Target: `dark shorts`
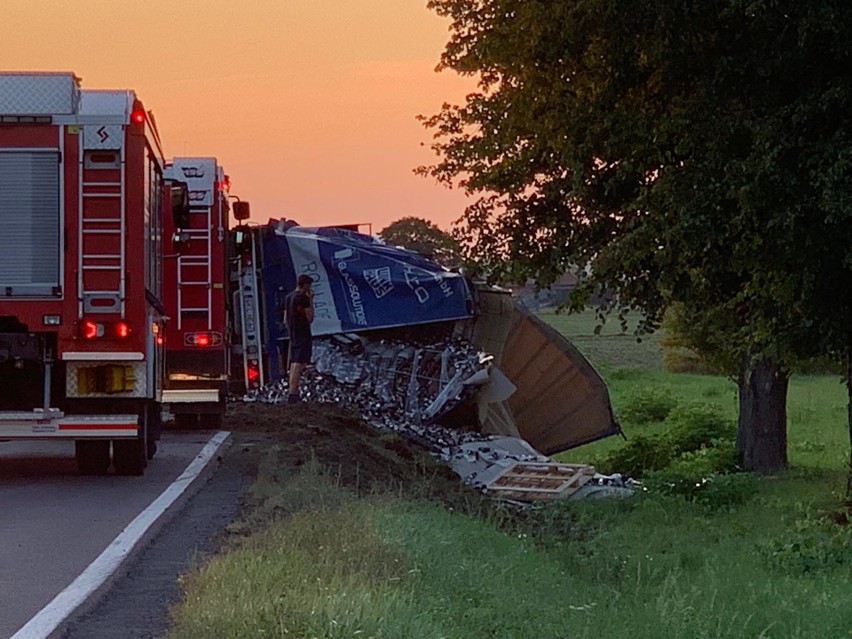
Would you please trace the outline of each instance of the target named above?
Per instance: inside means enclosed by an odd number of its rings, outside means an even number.
[[[311,362],[312,347],[312,340],[309,336],[307,339],[303,339],[296,341],[291,340],[289,348],[289,363],[295,363],[307,364]]]

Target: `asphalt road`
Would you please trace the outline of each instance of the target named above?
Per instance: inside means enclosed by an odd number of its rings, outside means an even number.
[[[166,432],[158,453],[142,477],[84,477],[77,474],[72,444],[67,442],[0,442],[0,639],[10,637],[74,580],[122,531],[138,514],[146,508],[180,475],[213,434],[198,431],[187,433]],[[243,479],[238,473],[227,483],[236,487],[225,508],[219,495],[212,495],[212,524],[190,523],[190,529],[173,538],[165,532],[175,525],[175,514],[187,509],[196,497],[188,496],[173,507],[139,551],[132,555],[106,589],[81,608],[62,628],[61,636],[86,638],[99,636],[88,631],[74,630],[74,624],[83,618],[91,623],[105,617],[109,626],[107,637],[155,637],[165,626],[166,602],[154,602],[147,608],[136,600],[138,587],[132,589],[132,605],[119,603],[118,613],[128,607],[141,610],[140,634],[134,635],[97,612],[97,606],[114,599],[126,580],[147,570],[145,555],[158,546],[176,547],[168,561],[170,575],[162,575],[150,591],[159,592],[169,585],[202,543],[208,543],[235,512]],[[200,479],[190,492],[206,489],[207,478]],[[173,599],[177,588],[172,583]]]

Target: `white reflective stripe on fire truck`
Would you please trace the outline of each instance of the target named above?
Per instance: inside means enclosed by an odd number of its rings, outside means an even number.
[[[143,361],[145,358],[143,353],[139,352],[63,352],[61,360],[84,361]]]
[[[182,389],[180,390],[164,390],[162,394],[162,402],[167,404],[178,403],[218,402],[220,397],[218,389]]]
[[[34,411],[32,412],[0,412],[0,439],[30,439],[53,438],[61,439],[106,438],[123,438],[136,437],[138,433],[138,415],[65,415],[60,411]]]
[[[105,550],[67,587],[13,635],[10,639],[46,639],[65,621],[70,614],[82,604],[112,576],[150,528],[171,505],[179,498],[201,473],[231,433],[221,430],[211,438],[198,455],[172,484],[125,528]]]

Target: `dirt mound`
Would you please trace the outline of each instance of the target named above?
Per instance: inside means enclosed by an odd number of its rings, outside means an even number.
[[[472,493],[448,467],[433,458],[415,444],[392,433],[378,430],[344,408],[336,405],[304,403],[296,405],[234,402],[229,405],[225,418],[225,428],[237,434],[237,441],[268,445],[267,454],[273,454],[280,478],[285,478],[310,461],[315,461],[344,485],[362,493],[378,490],[391,490],[431,497],[450,502],[469,497]]]

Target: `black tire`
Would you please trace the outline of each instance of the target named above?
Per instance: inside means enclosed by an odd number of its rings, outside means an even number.
[[[180,429],[194,429],[198,427],[198,415],[194,413],[181,413],[179,414],[175,414],[174,418],[176,427]]]
[[[136,439],[113,440],[113,466],[117,474],[127,476],[140,476],[144,474],[148,458],[148,449],[147,445],[148,439],[150,410],[146,407],[142,412],[139,419],[139,433]]]
[[[147,460],[152,460],[158,449],[157,442],[161,439],[162,425],[162,406],[158,403],[151,403],[148,408],[148,423],[146,431],[146,446]]]
[[[209,414],[205,414],[201,416],[201,423],[204,428],[218,430],[222,429],[224,421],[224,415],[221,413],[213,413]]]
[[[120,440],[113,440],[113,465],[117,474],[127,476],[140,476],[144,474],[145,467],[147,466],[147,448],[144,441],[140,438],[136,439]]]
[[[75,455],[79,472],[83,475],[101,476],[107,474],[110,464],[110,440],[79,440],[75,442]]]

